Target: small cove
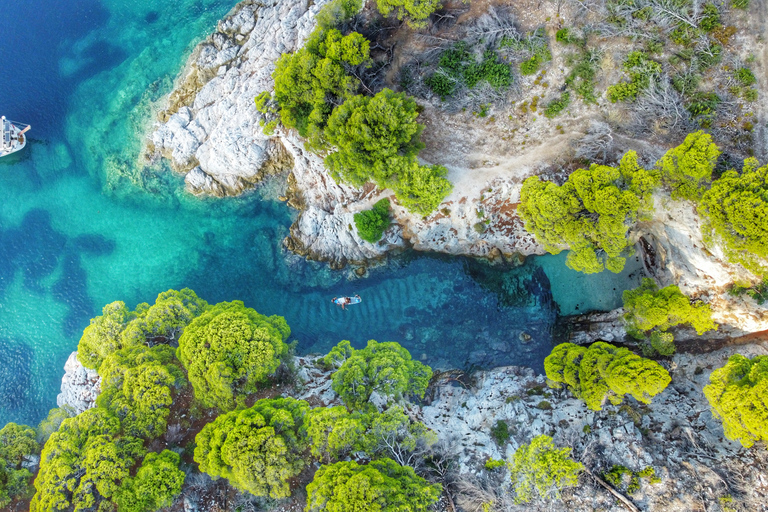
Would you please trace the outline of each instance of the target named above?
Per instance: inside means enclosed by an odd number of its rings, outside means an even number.
[[[34,125],[25,152],[0,160],[0,386],[0,424],[10,421],[36,424],[55,404],[65,359],[75,349],[82,330],[107,302],[123,299],[131,308],[170,288],[190,287],[211,303],[237,299],[265,314],[284,315],[302,352],[324,352],[343,338],[360,347],[369,339],[400,341],[415,357],[440,368],[523,364],[541,371],[543,358],[552,347],[552,328],[558,314],[572,314],[620,306],[622,289],[634,286],[641,277],[634,257],[623,274],[581,275],[564,267],[564,254],[530,259],[517,268],[492,267],[466,258],[408,253],[358,279],[348,270],[334,271],[285,252],[281,244],[296,213],[276,200],[281,183],[273,182],[239,199],[203,200],[184,195],[182,179],[169,173],[138,169],[134,163],[155,102],[170,90],[173,79],[191,49],[235,3],[216,0],[181,0],[165,7],[133,0],[84,1],[66,12],[52,0],[42,0],[35,5],[10,7],[0,21],[8,37],[0,46],[6,76],[0,79],[0,89],[20,91],[0,96],[0,114]],[[358,293],[364,302],[344,312],[330,303],[332,296]]]

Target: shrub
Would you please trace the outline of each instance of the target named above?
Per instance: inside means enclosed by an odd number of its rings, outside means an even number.
[[[496,441],[498,445],[503,447],[511,437],[509,430],[508,425],[505,421],[501,420],[497,420],[493,427],[491,429],[491,437]]]
[[[230,410],[248,394],[256,391],[258,385],[266,380],[279,366],[281,357],[287,352],[285,342],[291,331],[283,318],[275,315],[267,317],[244,305],[242,301],[220,302],[192,321],[180,338],[177,356],[188,371],[188,377],[195,390],[195,397],[207,407],[218,407],[223,410]]]
[[[353,461],[343,462],[321,467],[315,474],[313,481],[307,487],[307,512],[343,512],[355,510],[367,510],[385,512],[418,512],[427,510],[436,503],[442,492],[442,487],[438,484],[430,484],[422,478],[416,475],[412,468],[400,465],[390,459],[384,458],[362,466]]]
[[[686,108],[692,116],[696,119],[700,126],[707,128],[711,126],[715,116],[717,108],[721,102],[720,96],[713,92],[706,93],[698,92],[691,96],[691,100],[686,106]]]
[[[396,170],[398,181],[393,186],[397,200],[405,209],[422,216],[426,216],[435,211],[442,202],[452,191],[453,185],[446,177],[448,173],[448,169],[440,165],[421,165],[414,159],[395,158],[389,162],[392,169]]]
[[[290,480],[299,474],[305,463],[301,454],[307,447],[306,430],[303,419],[310,408],[306,402],[290,398],[260,399],[250,408],[224,414],[205,426],[195,438],[194,460],[200,465],[200,470],[214,477],[224,477],[238,490],[262,497],[283,498],[290,496]]]
[[[135,477],[126,478],[117,493],[115,501],[120,512],[141,512],[152,511],[171,506],[174,499],[180,492],[185,479],[185,473],[179,469],[180,456],[169,450],[164,450],[160,453],[149,453],[144,459]]]
[[[332,387],[348,407],[360,408],[369,402],[371,394],[375,391],[382,396],[396,401],[412,394],[423,397],[432,373],[430,367],[411,359],[410,353],[396,342],[387,342],[379,343],[371,339],[363,350],[352,349],[348,341],[342,341],[339,345],[347,349],[349,354],[332,376]]]
[[[604,342],[595,342],[588,348],[568,343],[557,345],[545,359],[545,371],[551,387],[559,388],[564,384],[576,397],[584,400],[589,408],[600,411],[606,398],[617,406],[628,393],[637,400],[644,403],[650,403],[652,397],[663,391],[671,380],[667,371],[657,363],[634,354],[627,349],[616,347]]]
[[[312,455],[326,461],[337,460],[344,457],[354,450],[362,448],[364,433],[366,429],[366,417],[359,413],[351,413],[343,406],[323,407],[310,410],[306,418],[307,433]]]
[[[509,464],[512,482],[516,494],[515,503],[526,503],[538,497],[546,499],[553,497],[558,499],[563,488],[572,487],[577,484],[579,474],[584,468],[582,464],[574,461],[570,458],[571,448],[556,448],[551,437],[545,435],[541,435],[532,439],[531,443],[522,445],[515,453]]]
[[[731,356],[725,366],[712,372],[709,385],[705,386],[703,391],[709,402],[714,416],[722,421],[725,435],[728,439],[737,440],[745,447],[750,447],[756,442],[768,442],[768,410],[765,405],[765,398],[768,391],[768,356],[757,356],[751,359],[739,354]]]
[[[429,16],[442,7],[441,0],[376,0],[379,11],[383,16],[389,16],[392,11],[396,13],[398,19],[402,20],[405,19],[410,27],[415,28],[421,28],[426,27]]]
[[[720,16],[718,8],[712,3],[706,3],[702,10],[702,17],[699,23],[699,28],[706,32],[711,32],[722,26],[720,22]]]
[[[744,86],[750,86],[756,84],[757,80],[754,74],[750,69],[745,67],[741,67],[734,72],[734,77]]]
[[[674,337],[672,333],[669,333],[657,331],[652,331],[650,338],[650,344],[654,351],[663,356],[670,356],[674,354],[676,349],[674,342]]]
[[[608,87],[607,92],[609,100],[614,103],[620,101],[635,100],[638,94],[648,87],[653,79],[654,81],[662,71],[661,64],[650,59],[647,54],[641,51],[632,51],[626,58],[623,65],[625,72],[629,75],[630,81],[617,84]]]
[[[493,471],[506,465],[505,461],[501,460],[493,459],[488,459],[485,463],[484,465],[485,469],[489,471]]]
[[[748,9],[750,2],[750,0],[732,0],[731,5],[735,8],[741,9],[744,10]]]
[[[641,285],[637,289],[624,291],[623,296],[625,313],[624,320],[627,325],[627,333],[641,340],[647,331],[657,328],[664,331],[674,326],[684,324],[690,324],[700,335],[709,330],[717,330],[717,325],[711,320],[711,310],[709,305],[701,302],[693,303],[673,284],[660,290],[652,278],[644,278]]]
[[[316,16],[316,21],[318,26],[324,28],[334,28],[349,20],[362,9],[363,4],[362,0],[333,0],[324,6]]]
[[[536,176],[527,179],[522,188],[519,212],[527,230],[532,233],[548,252],[556,255],[565,248],[571,249],[566,262],[569,267],[585,273],[595,273],[607,269],[618,274],[624,267],[625,256],[632,249],[627,237],[629,228],[639,217],[652,210],[651,192],[659,181],[656,172],[643,169],[638,165],[636,153],[629,151],[622,159],[618,168],[593,164],[588,170],[580,169],[572,173],[562,186],[542,181]]]
[[[131,468],[145,455],[142,440],[121,434],[119,420],[111,413],[105,409],[97,407],[63,421],[58,432],[52,434],[41,454],[40,469],[34,484],[37,491],[31,503],[30,510],[36,512],[72,509],[77,510],[98,509],[107,510],[112,508],[109,504],[114,500],[124,479],[129,477]]]
[[[552,119],[558,115],[570,105],[570,95],[568,92],[564,92],[558,100],[554,100],[547,104],[544,113],[545,117]]]
[[[359,87],[359,80],[347,72],[347,66],[360,66],[369,61],[370,42],[357,32],[344,36],[339,30],[318,28],[310,36],[304,47],[292,54],[284,54],[277,60],[275,70],[272,75],[275,81],[274,97],[279,107],[279,113],[282,124],[288,128],[296,128],[303,137],[308,137],[313,146],[322,146],[322,130],[335,105],[354,95]]]
[[[30,489],[29,485],[32,475],[28,469],[20,467],[24,457],[40,453],[40,447],[36,440],[36,433],[34,429],[25,425],[19,425],[11,422],[5,425],[0,431],[0,507],[5,507],[16,497],[28,497]]]
[[[541,59],[537,55],[533,55],[528,59],[520,63],[520,71],[522,75],[531,75],[535,74],[538,70],[541,64]]]
[[[101,380],[101,392],[97,400],[97,405],[112,410],[121,421],[124,432],[135,437],[151,438],[159,436],[166,430],[168,417],[174,394],[181,388],[187,384],[181,364],[176,358],[174,349],[166,345],[161,345],[150,348],[140,345],[119,350],[109,355],[104,361],[99,370]]]
[[[342,105],[334,109],[325,131],[325,138],[337,149],[326,158],[326,164],[334,178],[359,186],[371,181],[384,188],[397,180],[387,162],[396,157],[414,158],[425,145],[418,139],[425,126],[417,123],[418,107],[415,101],[402,93],[395,93],[387,88],[372,97],[358,95],[349,99]]]
[[[566,27],[556,30],[556,41],[565,44],[569,44],[575,41],[575,37],[571,33],[570,29]]]
[[[578,62],[566,77],[565,84],[572,89],[580,97],[587,103],[596,103],[597,99],[594,92],[595,82],[597,72],[593,53],[589,51],[584,51]]]
[[[49,410],[48,416],[37,425],[37,440],[40,445],[43,446],[54,432],[58,430],[62,422],[70,416],[69,412],[62,408],[56,408]]]
[[[660,169],[664,181],[672,190],[672,199],[699,200],[711,180],[711,176],[720,153],[718,147],[713,143],[710,135],[702,131],[699,131],[688,135],[683,143],[675,148],[669,150],[655,165]]]
[[[354,214],[354,221],[358,231],[360,238],[371,243],[375,243],[379,241],[390,223],[389,208],[389,200],[385,198],[376,203],[371,210],[367,210]]]

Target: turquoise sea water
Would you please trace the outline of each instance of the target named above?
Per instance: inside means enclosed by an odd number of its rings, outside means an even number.
[[[122,300],[132,307],[170,288],[190,287],[209,302],[239,299],[262,313],[285,315],[302,352],[323,352],[343,338],[361,346],[369,339],[400,341],[416,357],[440,368],[522,364],[539,369],[553,342],[551,331],[558,313],[570,314],[620,306],[620,292],[640,280],[634,261],[622,275],[583,276],[564,267],[564,255],[530,259],[521,268],[493,268],[470,259],[406,253],[361,279],[354,278],[349,270],[333,271],[285,252],[280,246],[296,213],[274,199],[283,185],[277,180],[242,199],[200,200],[182,194],[182,180],[166,171],[144,169],[137,161],[143,134],[151,124],[154,102],[162,98],[191,49],[235,3],[216,0],[179,0],[163,2],[119,0],[80,0],[71,5],[53,0],[42,0],[31,6],[24,2],[5,5],[0,13],[0,114],[33,125],[29,145],[22,153],[0,160],[0,423],[11,421],[36,424],[55,403],[65,361],[88,322],[107,302]],[[332,296],[358,293],[364,302],[344,312],[329,303]],[[532,337],[527,343],[520,340],[523,331]]]

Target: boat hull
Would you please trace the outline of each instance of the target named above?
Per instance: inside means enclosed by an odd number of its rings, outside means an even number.
[[[8,156],[21,150],[26,146],[27,140],[25,132],[29,130],[29,126],[7,120],[3,116],[0,120],[0,157]]]

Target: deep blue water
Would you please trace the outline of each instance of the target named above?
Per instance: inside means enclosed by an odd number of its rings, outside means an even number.
[[[564,267],[564,255],[533,258],[516,269],[491,268],[474,260],[408,253],[359,280],[349,270],[333,271],[285,252],[280,246],[296,213],[275,199],[284,185],[277,179],[244,198],[200,201],[182,193],[182,180],[169,172],[144,169],[137,161],[144,131],[152,124],[154,104],[166,94],[189,51],[235,3],[218,0],[180,0],[161,2],[118,0],[40,0],[36,2],[3,2],[0,19],[0,112],[11,119],[32,124],[30,143],[22,153],[0,160],[0,423],[11,421],[35,424],[54,406],[65,361],[88,322],[108,301],[123,300],[130,306],[152,301],[160,291],[188,286],[210,302],[239,299],[262,313],[285,315],[302,352],[324,352],[344,338],[361,347],[368,339],[400,341],[416,357],[440,368],[513,364],[529,365],[540,370],[553,341],[551,331],[556,315],[617,307],[622,290],[640,279],[634,263],[621,275],[583,276]],[[344,312],[330,304],[330,297],[358,293],[364,302]]]

